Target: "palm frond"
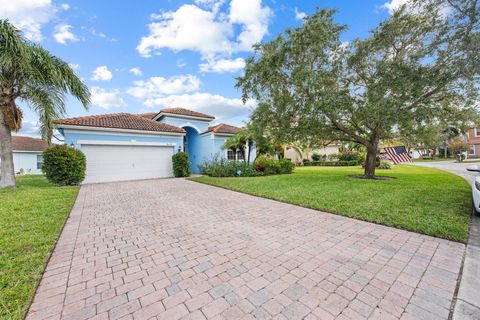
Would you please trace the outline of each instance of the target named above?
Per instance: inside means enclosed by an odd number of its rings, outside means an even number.
[[[31,42],[24,38],[19,30],[12,25],[9,21],[0,19],[0,86],[2,97],[8,104],[12,104],[18,98],[28,103],[33,110],[39,115],[42,136],[48,141],[51,137],[51,132],[54,127],[54,121],[66,115],[65,104],[66,97],[68,93],[78,99],[86,109],[90,101],[90,93],[88,88],[80,79],[68,63],[55,56],[37,44]]]

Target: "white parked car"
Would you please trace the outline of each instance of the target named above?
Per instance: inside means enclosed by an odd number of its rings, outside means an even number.
[[[474,180],[472,184],[472,208],[474,215],[479,216],[480,216],[480,175],[477,175]],[[467,170],[470,171],[475,172],[479,172],[480,174],[480,166],[476,165],[468,167],[467,166]]]

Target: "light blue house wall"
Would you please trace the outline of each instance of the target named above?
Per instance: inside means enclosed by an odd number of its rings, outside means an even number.
[[[179,127],[184,128],[182,127],[188,126],[194,128],[198,131],[199,134],[203,133],[207,131],[210,124],[210,121],[206,120],[201,120],[185,118],[185,119],[173,117],[163,116],[156,121],[158,121],[173,125]]]
[[[61,129],[61,132],[64,136],[65,140],[65,144],[81,149],[80,140],[110,141],[140,142],[172,143],[174,143],[174,153],[183,150],[183,135],[158,135],[136,134],[112,133],[96,131],[85,131],[77,130]]]
[[[23,168],[23,172],[27,174],[41,174],[42,172],[41,168],[39,168],[37,164],[43,162],[42,157],[44,152],[39,152],[31,151],[33,152],[21,151],[13,151],[13,157],[14,169],[15,173],[20,172]]]
[[[199,167],[203,162],[208,162],[215,158],[222,159],[226,159],[227,153],[223,146],[225,142],[233,134],[228,134],[209,132],[208,130],[211,120],[195,119],[190,117],[162,116],[156,121],[158,121],[182,128],[186,131],[185,134],[175,134],[138,131],[134,133],[121,129],[110,129],[89,127],[61,128],[60,131],[64,136],[64,140],[65,144],[80,149],[82,148],[81,140],[92,141],[112,142],[153,143],[166,143],[173,144],[174,152],[186,151],[189,156],[190,166],[191,172],[196,173],[201,172]],[[255,157],[255,150],[252,150],[251,157],[252,162]]]
[[[198,133],[193,127],[184,127],[184,130],[186,130],[185,145],[185,151],[189,154],[190,168],[191,172],[195,173],[199,173],[199,166],[203,160],[203,144],[202,137]]]

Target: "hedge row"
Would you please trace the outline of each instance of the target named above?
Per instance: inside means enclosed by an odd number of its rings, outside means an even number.
[[[348,161],[312,161],[304,162],[304,166],[354,166],[358,165],[358,161],[356,160],[352,160]]]
[[[275,160],[261,156],[252,164],[247,164],[242,161],[229,161],[225,159],[216,157],[211,161],[203,163],[200,167],[200,170],[202,174],[213,177],[250,177],[271,175],[280,174],[291,174],[294,168],[294,164],[288,159]]]

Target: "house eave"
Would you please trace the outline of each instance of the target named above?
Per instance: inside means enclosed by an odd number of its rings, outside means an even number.
[[[210,122],[214,120],[214,118],[200,117],[184,115],[169,113],[161,112],[157,114],[152,120],[157,120],[162,117],[170,117],[178,119],[188,119],[206,122]]]
[[[113,128],[99,127],[91,126],[71,125],[67,125],[61,124],[56,127],[63,129],[86,131],[94,131],[124,133],[142,134],[147,135],[156,135],[161,136],[165,135],[178,136],[185,136],[185,133],[169,132],[158,131],[140,130],[133,129]]]

